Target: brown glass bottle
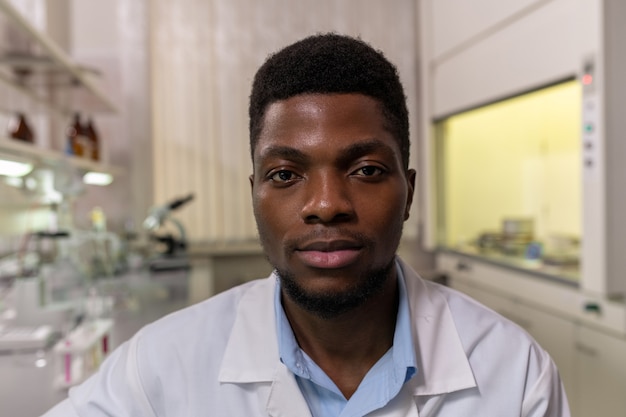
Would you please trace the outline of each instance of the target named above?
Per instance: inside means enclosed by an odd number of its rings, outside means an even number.
[[[10,122],[9,127],[9,135],[11,138],[30,143],[34,143],[34,136],[33,132],[28,123],[24,114],[20,112],[15,115],[14,119]]]
[[[100,148],[99,137],[98,133],[95,128],[92,118],[89,118],[84,128],[84,133],[90,143],[91,149],[91,159],[98,161],[100,160]]]
[[[72,155],[79,156],[86,156],[89,154],[88,143],[84,130],[80,122],[80,117],[79,113],[75,113],[71,123],[67,129],[67,153]]]

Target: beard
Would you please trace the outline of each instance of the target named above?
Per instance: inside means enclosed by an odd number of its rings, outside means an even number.
[[[285,265],[279,266],[279,262],[270,255],[275,251],[276,242],[271,239],[272,235],[265,226],[265,222],[259,221],[259,217],[255,209],[258,234],[267,260],[273,267],[279,279],[285,295],[301,308],[323,319],[332,319],[361,306],[384,290],[385,284],[392,275],[392,270],[395,266],[395,252],[398,247],[405,219],[400,215],[397,220],[390,225],[390,235],[393,239],[386,239],[388,248],[393,247],[389,260],[382,266],[373,266],[362,272],[356,284],[340,292],[334,291],[319,292],[309,291],[296,280],[296,274]],[[347,236],[353,241],[359,243],[361,247],[376,251],[376,241],[364,234],[352,232],[341,228],[334,228],[333,230],[319,229],[293,239],[289,239],[283,243],[281,252],[288,258],[304,243],[316,239],[326,239],[341,236]]]
[[[308,291],[299,284],[295,278],[294,274],[287,270],[282,270],[276,269],[281,285],[285,292],[286,296],[303,309],[323,319],[330,319],[335,318],[364,304],[375,295],[381,292],[387,279],[388,279],[394,266],[394,256],[388,264],[380,268],[371,270],[364,272],[358,281],[360,284],[341,292],[330,292],[315,293]]]

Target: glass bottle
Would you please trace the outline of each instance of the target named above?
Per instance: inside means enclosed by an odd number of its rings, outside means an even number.
[[[86,125],[84,127],[84,132],[90,143],[91,149],[91,159],[98,161],[100,160],[100,149],[99,136],[94,126],[92,118],[88,118]]]
[[[28,123],[24,114],[19,111],[11,121],[8,128],[9,132],[9,136],[14,139],[30,143],[34,143],[34,136],[33,132]]]
[[[67,153],[72,155],[81,156],[87,156],[88,154],[87,140],[85,135],[84,130],[80,122],[80,113],[75,113],[71,123],[67,130]]]

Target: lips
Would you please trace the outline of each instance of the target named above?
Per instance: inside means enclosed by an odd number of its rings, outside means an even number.
[[[363,246],[357,242],[349,240],[333,240],[331,241],[317,241],[306,244],[295,250],[295,253],[305,265],[313,268],[328,269],[336,269],[345,267],[356,262]]]

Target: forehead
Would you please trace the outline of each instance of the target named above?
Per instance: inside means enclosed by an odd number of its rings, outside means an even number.
[[[316,149],[323,148],[327,150],[349,146],[356,141],[366,141],[377,140],[385,143],[399,154],[400,150],[397,142],[387,128],[381,106],[376,99],[360,94],[303,94],[269,104],[265,113],[262,127],[254,153],[255,159],[261,157],[266,149],[278,145],[288,146],[301,149]]]

